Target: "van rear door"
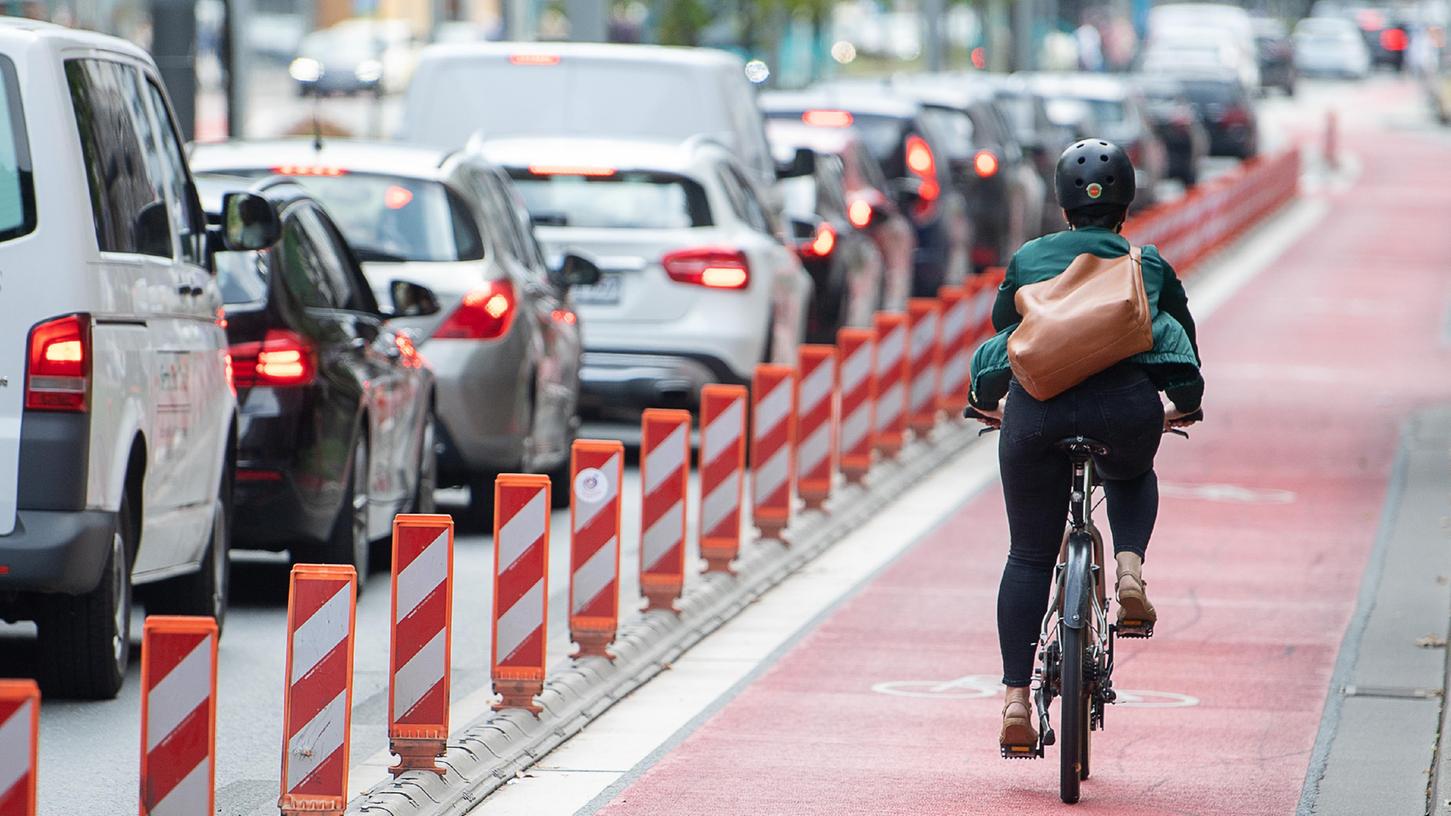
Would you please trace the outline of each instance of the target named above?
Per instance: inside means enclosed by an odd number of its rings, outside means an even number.
[[[47,259],[34,235],[37,221],[33,172],[23,106],[13,61],[0,54],[0,314],[11,332],[0,346],[0,536],[14,531],[17,503],[20,430],[25,398],[28,344],[24,333],[36,316],[20,312],[27,300],[25,287],[42,285],[36,272],[47,267]]]

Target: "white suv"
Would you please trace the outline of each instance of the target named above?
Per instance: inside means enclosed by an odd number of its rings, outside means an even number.
[[[153,61],[141,50],[119,39],[26,21],[0,21],[0,326],[6,334],[0,341],[0,618],[38,622],[39,677],[48,694],[103,698],[117,694],[128,666],[131,584],[149,584],[148,611],[218,616],[225,610],[232,450],[235,446],[235,397],[229,385],[220,293],[209,265],[206,228],[172,114]]]

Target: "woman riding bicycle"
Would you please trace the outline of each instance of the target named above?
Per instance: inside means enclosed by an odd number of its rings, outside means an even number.
[[[970,402],[978,412],[1001,423],[999,458],[1011,543],[998,594],[998,630],[1007,690],[1000,739],[1001,746],[1037,746],[1030,686],[1035,650],[1064,533],[1071,478],[1070,461],[1055,445],[1064,437],[1085,436],[1104,442],[1110,451],[1093,462],[1107,498],[1116,563],[1118,620],[1138,627],[1140,637],[1151,633],[1156,614],[1145,593],[1141,564],[1157,517],[1159,494],[1153,463],[1165,427],[1187,425],[1200,408],[1203,387],[1193,321],[1182,284],[1153,246],[1143,247],[1140,267],[1152,322],[1153,348],[1110,366],[1049,400],[1035,400],[1012,375],[1007,341],[1022,319],[1017,302],[1019,288],[1058,277],[1082,254],[1110,260],[1131,253],[1130,243],[1119,234],[1135,192],[1135,170],[1120,147],[1094,138],[1071,145],[1058,160],[1055,181],[1057,199],[1071,228],[1027,242],[1011,259],[991,313],[996,335],[983,343],[973,357]],[[1167,412],[1158,392],[1165,393],[1174,407]]]

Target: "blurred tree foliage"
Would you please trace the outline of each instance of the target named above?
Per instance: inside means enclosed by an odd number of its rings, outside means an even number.
[[[658,5],[658,36],[661,44],[672,45],[693,46],[699,44],[701,33],[714,17],[709,0],[662,0]]]

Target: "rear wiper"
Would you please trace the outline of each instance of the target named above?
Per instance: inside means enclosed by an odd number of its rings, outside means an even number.
[[[568,217],[565,213],[545,212],[532,215],[532,220],[536,225],[560,227],[568,226]]]
[[[367,247],[354,245],[352,249],[360,261],[369,262],[406,262],[406,258],[398,255]]]

